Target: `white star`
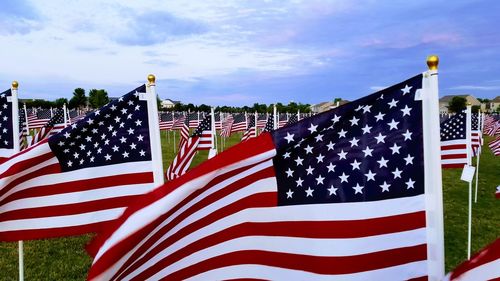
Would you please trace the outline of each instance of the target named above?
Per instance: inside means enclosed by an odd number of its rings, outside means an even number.
[[[336,190],[337,192],[338,188],[335,188],[332,184],[331,187],[328,189],[326,190],[328,190],[330,194],[328,195],[336,195]]]
[[[90,162],[94,162],[94,158],[95,159],[93,155],[91,158],[90,156]]]
[[[387,162],[390,160],[385,160],[384,157],[381,157],[381,159],[377,161],[379,164],[379,168],[386,167],[387,167]]]
[[[115,144],[112,148],[113,152],[117,152],[119,150],[119,146],[118,148]]]
[[[390,108],[395,107],[396,107],[396,106],[398,102],[399,101],[395,101],[393,98],[392,101],[388,103],[390,107]]]
[[[140,156],[145,156],[145,151],[141,150],[139,153],[140,153]]]
[[[134,129],[130,128],[126,131],[128,131],[129,135],[134,134]]]
[[[370,110],[372,106],[371,105],[367,105],[363,107],[363,113],[370,112]]]
[[[322,162],[320,163],[322,163],[325,156],[324,156],[320,153],[316,158],[318,163]]]
[[[339,160],[344,159],[346,159],[347,152],[344,152],[342,149],[340,153],[338,153],[339,159]]]
[[[405,137],[404,140],[411,140],[411,137],[412,133],[407,129],[405,133],[401,134]]]
[[[72,161],[68,161],[67,164],[68,167],[71,167],[73,163]]]
[[[290,157],[290,152],[286,152],[285,154],[284,152],[283,158],[286,159]]]
[[[410,93],[410,91],[412,87],[413,86],[410,86],[406,85],[405,88],[401,89],[401,90],[403,94],[404,95],[408,93]]]
[[[352,170],[360,169],[360,164],[363,162],[357,162],[357,161],[355,158],[354,161],[351,163],[349,164],[352,166]]]
[[[371,149],[367,146],[364,150],[362,150],[364,154],[365,157],[370,156],[372,156],[372,153],[373,149]]]
[[[385,115],[386,114],[382,114],[380,111],[375,117],[377,122],[378,121],[383,120],[383,118]]]
[[[292,198],[292,196],[294,192],[293,191],[292,192],[290,188],[288,192],[286,192],[287,196],[287,198]]]
[[[98,148],[97,150],[97,154],[100,154],[102,150],[102,148]]]
[[[112,111],[116,110],[117,107],[113,104],[110,108]]]
[[[60,146],[64,146],[65,143],[62,141],[61,141],[57,144]]]
[[[136,149],[136,145],[137,144],[134,143],[130,144],[130,148],[133,150],[134,149]]]
[[[356,111],[358,111],[362,109],[363,107],[363,105],[359,105],[355,110]]]
[[[317,142],[322,141],[323,141],[323,135],[322,134],[318,134],[315,138]]]
[[[120,139],[121,143],[125,143],[126,142],[126,138],[122,136]]]
[[[356,139],[355,137],[350,141],[349,142],[351,143],[351,147],[356,146],[358,146],[359,139]]]
[[[340,120],[340,116],[338,116],[335,114],[333,118],[331,120],[333,123],[334,124]]]
[[[292,171],[289,167],[287,171],[286,170],[287,177],[293,177],[293,169]]]
[[[355,194],[359,194],[357,193],[363,194],[362,190],[364,187],[365,186],[360,186],[358,182],[353,188],[355,190]]]
[[[285,138],[287,141],[287,143],[293,142],[294,140],[294,134],[289,134],[291,133],[287,132],[287,136]]]
[[[119,123],[120,121],[120,117],[116,116],[115,119],[114,119],[116,123]]]
[[[82,159],[79,161],[79,162],[81,166],[84,162],[84,159]]]
[[[374,138],[377,139],[377,144],[380,143],[380,142],[385,143],[385,140],[384,140],[386,136],[385,136],[380,133],[379,134],[379,135]]]
[[[412,108],[409,108],[406,104],[404,109],[400,109],[403,113],[403,117],[406,115],[410,116],[411,115],[410,112]]]
[[[314,190],[309,187],[307,188],[309,189],[305,190],[306,194],[306,197],[310,197],[309,196],[313,197],[313,192]]]
[[[317,129],[318,125],[315,125],[311,123],[310,127],[307,129],[309,130],[311,134],[317,131]]]
[[[87,142],[91,142],[92,138],[93,137],[88,136],[85,138]]]
[[[414,157],[413,157],[408,154],[406,158],[403,159],[406,161],[406,165],[411,164],[413,164],[413,161]]]
[[[302,165],[304,165],[302,163],[304,159],[303,159],[298,156],[297,159],[293,160],[298,164],[296,164],[297,166]]]
[[[398,129],[397,126],[399,123],[400,122],[396,122],[393,118],[392,121],[390,123],[386,123],[389,125],[390,129],[390,130],[395,129],[397,130]]]
[[[69,136],[71,135],[67,132],[65,132],[64,136],[67,138],[71,137]]]
[[[392,172],[390,173],[393,173],[394,177],[394,179],[399,178],[401,178],[401,175],[402,171],[397,168]]]
[[[367,177],[367,181],[373,180],[374,182],[375,180],[375,178],[374,178],[376,174],[377,173],[372,173],[372,171],[370,170],[367,172],[369,173],[364,175]]]
[[[138,141],[143,141],[143,137],[144,138],[142,135],[139,135],[138,137],[137,135]]]
[[[129,157],[129,153],[125,151],[122,155],[123,155],[124,158],[128,158]]]
[[[328,151],[329,151],[334,149],[334,145],[336,145],[330,141],[328,145],[327,143]]]
[[[77,128],[77,124],[75,123],[71,125],[72,129],[76,129]]]
[[[334,170],[336,166],[337,165],[333,165],[330,161],[330,164],[326,167],[328,168],[328,172],[334,172]]]
[[[297,187],[299,186],[302,186],[303,180],[299,177],[297,181],[296,179]]]
[[[407,189],[411,189],[410,188],[414,189],[414,185],[415,181],[413,181],[410,177],[409,181],[405,182],[406,186],[407,184]]]
[[[105,155],[105,159],[109,161],[110,159],[111,161],[111,155],[107,154]]]
[[[357,119],[354,115],[353,118],[350,120],[349,121],[351,122],[351,126],[358,125],[358,121],[361,119]]]
[[[338,132],[339,136],[339,138],[343,137],[347,137],[346,136],[347,131],[344,131],[342,128],[340,132]]]
[[[323,182],[325,178],[320,175],[316,178],[314,179],[317,181],[317,185],[322,184],[323,184]]]
[[[142,121],[140,120],[136,120],[135,122],[136,126],[141,126],[142,125]]]
[[[92,125],[94,121],[93,120],[89,118],[87,121],[88,124],[91,125]]]
[[[394,146],[389,148],[392,150],[392,154],[400,154],[399,150],[401,147],[402,146],[397,146],[396,142],[395,144],[394,142]]]
[[[384,183],[382,185],[378,185],[382,188],[382,192],[387,192],[385,191],[389,192],[389,189],[390,185],[386,183],[386,181],[384,181]]]
[[[308,174],[313,174],[314,167],[313,169],[310,165],[306,170],[307,174],[310,175]]]
[[[84,150],[85,149],[85,145],[82,144],[79,146],[81,150]]]
[[[306,154],[312,153],[312,149],[314,148],[309,145],[308,145],[304,148],[306,152]]]
[[[124,108],[121,110],[122,114],[126,114],[127,113],[127,109],[125,108]]]
[[[363,134],[369,134],[372,128],[371,126],[366,125],[364,126],[366,127],[362,128]]]
[[[345,173],[342,173],[342,175],[338,177],[341,179],[341,183],[344,182],[348,182],[348,180],[347,180],[349,176],[350,175],[345,175]]]
[[[76,151],[73,155],[75,159],[78,159],[79,155]]]

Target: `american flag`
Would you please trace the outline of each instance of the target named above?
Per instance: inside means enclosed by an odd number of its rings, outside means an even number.
[[[485,117],[484,124],[484,133],[487,135],[492,136],[499,135],[500,133],[500,120],[499,115],[489,115]]]
[[[257,128],[263,129],[265,126],[268,119],[268,113],[258,113],[257,122]]]
[[[497,139],[492,140],[489,144],[489,146],[492,152],[495,156],[500,156],[500,136],[499,136],[495,138]]]
[[[499,184],[496,188],[495,195],[496,199],[500,199],[500,186]]]
[[[466,124],[466,119],[467,117],[465,112],[461,112],[456,114],[441,124],[441,163],[443,168],[462,168],[468,163],[467,154]]]
[[[230,133],[240,132],[244,132],[247,128],[247,123],[246,114],[244,113],[239,113],[234,116],[234,120],[232,124]]]
[[[184,113],[180,112],[176,113],[174,113],[174,121],[172,126],[172,130],[180,130],[184,126],[185,118],[186,118]]]
[[[220,135],[223,137],[229,137],[231,134],[232,127],[234,120],[232,114],[228,114],[224,120],[222,122],[222,129]]]
[[[189,123],[189,128],[197,128],[199,124],[199,112],[190,112],[192,113],[188,113]]]
[[[183,118],[184,121],[180,129],[180,134],[179,149],[181,149],[187,141],[189,139],[190,125],[190,119],[195,117],[188,113],[184,119]]]
[[[500,237],[492,243],[481,250],[470,259],[457,266],[454,270],[443,279],[443,281],[452,281],[456,280],[465,281],[492,280],[496,280],[500,279]]]
[[[211,115],[207,115],[194,132],[189,138],[185,140],[180,148],[178,153],[170,165],[167,169],[166,174],[167,179],[170,180],[177,178],[186,173],[189,168],[191,163],[194,156],[198,150],[210,150],[213,146],[213,133],[211,129]]]
[[[269,132],[274,131],[274,115],[270,114],[269,113],[265,126],[263,130],[263,132]]]
[[[65,116],[64,118],[65,111],[62,109],[58,109],[53,116],[33,137],[30,146],[34,145],[46,138],[56,134],[63,130],[63,129],[69,124],[65,123]]]
[[[298,118],[297,114],[291,114],[288,119],[288,121],[286,125],[290,125],[295,123],[298,122]]]
[[[174,119],[173,112],[160,112],[159,121],[159,126],[160,130],[171,130],[174,122]]]
[[[12,93],[11,89],[0,93],[0,163],[5,161],[17,151],[14,151],[14,141],[19,141],[13,139],[13,120],[12,97]]]
[[[84,118],[86,114],[90,113],[91,112],[82,111],[84,110],[72,109],[74,110],[70,110],[69,113],[70,124],[76,123],[78,121]]]
[[[264,134],[235,146],[202,164],[184,176],[157,189],[132,207],[109,232],[99,237],[89,248],[90,252],[96,254],[89,275],[90,280],[136,279],[141,280],[182,280],[191,278],[199,280],[254,279],[277,280],[404,280],[427,277],[427,250],[421,101],[415,101],[415,91],[422,86],[422,74],[393,87],[273,132]]]
[[[249,118],[249,123],[247,128],[243,135],[241,140],[242,142],[248,140],[248,139],[256,137],[256,133],[255,118],[253,115],[250,115]]]
[[[472,114],[471,117],[471,144],[473,156],[479,156],[477,155],[481,153],[481,148],[483,144],[482,131],[482,130],[480,122],[480,113],[476,114]]]
[[[20,152],[28,147],[27,137],[28,135],[28,131],[26,125],[27,125],[26,121],[26,117],[25,110],[23,109],[19,109],[19,146]]]
[[[13,241],[72,235],[100,231],[102,227],[109,227],[109,223],[121,215],[125,207],[155,187],[153,176],[147,102],[139,99],[139,92],[143,93],[147,90],[144,85],[110,103],[40,143],[21,152],[0,165],[0,180],[5,183],[0,190],[0,241]]]
[[[288,113],[281,113],[277,116],[279,116],[278,124],[278,128],[281,128],[288,124]]]
[[[39,109],[35,114],[36,119],[32,120],[29,120],[29,128],[32,129],[37,129],[41,128],[48,122],[49,122],[52,117],[52,109]]]
[[[222,130],[222,123],[221,112],[215,112],[214,115],[215,125],[215,129],[218,130]]]

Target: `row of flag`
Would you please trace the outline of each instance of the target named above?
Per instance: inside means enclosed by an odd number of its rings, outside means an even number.
[[[281,129],[279,114],[267,115],[265,123],[256,116],[231,115],[218,121],[223,132],[225,120],[227,134],[235,127],[244,133],[264,123],[264,133],[249,138],[186,173],[192,154],[201,149],[214,149],[217,116],[212,112],[197,120],[196,130],[190,135],[191,119],[186,116],[177,126],[173,117],[171,128],[179,128],[183,137],[178,154],[166,172],[168,182],[164,183],[160,146],[160,122],[158,116],[154,83],[143,85],[22,151],[10,154],[0,166],[0,241],[12,241],[98,233],[87,249],[94,259],[88,276],[88,280],[231,279],[324,279],[341,278],[353,280],[438,279],[444,277],[444,243],[443,239],[440,158],[433,150],[439,150],[439,118],[437,114],[437,71],[430,70],[381,91],[323,113],[307,118],[288,119]],[[13,134],[16,122],[8,123],[8,117],[2,125],[10,128],[10,133],[2,134],[2,140],[9,144],[18,138]],[[4,102],[13,114],[17,109],[13,98]],[[498,253],[484,264],[498,263]],[[5,95],[17,96],[17,90],[9,90]]]

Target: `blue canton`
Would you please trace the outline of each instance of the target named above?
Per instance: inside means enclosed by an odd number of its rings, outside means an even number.
[[[143,85],[120,98],[89,114],[86,117],[66,128],[59,133],[49,138],[49,144],[52,150],[57,157],[63,171],[69,171],[83,168],[110,165],[131,162],[151,160],[148,119],[147,102],[139,100],[139,93],[145,93],[147,88]]]
[[[455,115],[440,124],[440,131],[441,141],[447,141],[452,140],[465,139],[466,129],[466,113],[462,112]]]
[[[0,94],[0,148],[12,149],[14,144],[13,140],[12,115],[12,102],[7,99],[12,96],[11,90],[10,89]]]
[[[406,81],[347,104],[275,131],[271,133],[278,153],[273,159],[278,186],[278,201],[279,205],[372,201],[412,196],[424,194],[422,119],[422,102],[415,100],[416,91],[422,87],[422,74]]]

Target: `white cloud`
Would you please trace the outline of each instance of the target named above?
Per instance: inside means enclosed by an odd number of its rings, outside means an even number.
[[[489,91],[500,90],[500,86],[489,86],[471,85],[462,85],[458,86],[451,87],[448,89],[455,90],[472,90]]]

